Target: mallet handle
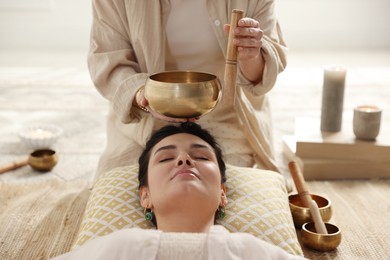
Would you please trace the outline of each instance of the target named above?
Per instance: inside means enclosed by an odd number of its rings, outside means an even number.
[[[24,160],[12,162],[2,166],[0,166],[0,174],[16,169],[24,166],[28,164],[28,160],[26,159],[24,159]]]
[[[244,17],[244,12],[241,10],[233,9],[231,14],[231,18],[229,34],[228,39],[227,51],[225,63],[224,84],[222,95],[222,103],[226,106],[234,105],[236,92],[237,65],[237,47],[233,44],[234,36],[234,31],[237,26],[240,19]]]

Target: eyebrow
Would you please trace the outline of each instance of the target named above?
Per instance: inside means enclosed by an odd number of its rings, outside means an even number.
[[[173,150],[177,148],[175,145],[166,145],[168,146],[163,146],[157,149],[154,153],[155,154],[161,151],[166,150]]]
[[[166,145],[168,146],[163,146],[157,149],[154,153],[155,154],[161,151],[166,150],[172,150],[177,149],[177,146],[175,145]],[[197,148],[206,149],[213,151],[210,147],[207,146],[202,144],[194,143],[189,147],[193,148]]]

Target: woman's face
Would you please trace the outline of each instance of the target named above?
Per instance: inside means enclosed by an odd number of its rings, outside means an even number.
[[[212,215],[221,203],[221,197],[224,197],[225,193],[224,187],[221,183],[221,176],[216,156],[213,149],[207,142],[196,136],[189,134],[182,133],[170,136],[162,140],[151,150],[148,168],[148,187],[141,187],[141,204],[142,202],[142,194],[146,194],[150,202],[149,206],[143,205],[145,207],[152,208],[156,215],[160,213],[188,205],[210,211]]]

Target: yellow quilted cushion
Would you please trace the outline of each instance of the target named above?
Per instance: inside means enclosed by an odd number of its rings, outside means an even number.
[[[288,203],[287,194],[282,176],[274,172],[250,168],[237,167],[228,165],[226,174],[227,178],[227,190],[228,204],[226,208],[226,216],[221,223],[231,232],[247,232],[278,246],[293,254],[302,255],[302,250],[298,242]],[[153,228],[152,224],[144,218],[143,209],[139,203],[138,186],[138,166],[127,166],[114,169],[100,177],[96,182],[88,202],[75,247],[82,245],[87,241],[96,237],[106,235],[116,230],[133,227],[148,228]]]

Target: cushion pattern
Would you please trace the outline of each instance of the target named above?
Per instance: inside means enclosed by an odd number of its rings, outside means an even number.
[[[280,174],[270,171],[227,165],[227,183],[226,183],[228,203],[226,207],[226,216],[220,223],[231,232],[247,232],[284,249],[289,253],[302,255],[302,251],[298,242],[289,207],[286,188],[283,178]],[[101,176],[96,182],[89,198],[79,234],[74,247],[82,245],[87,241],[96,237],[106,235],[117,230],[134,227],[145,228],[154,228],[150,221],[145,220],[142,208],[139,201],[138,182],[138,165],[115,168]]]

